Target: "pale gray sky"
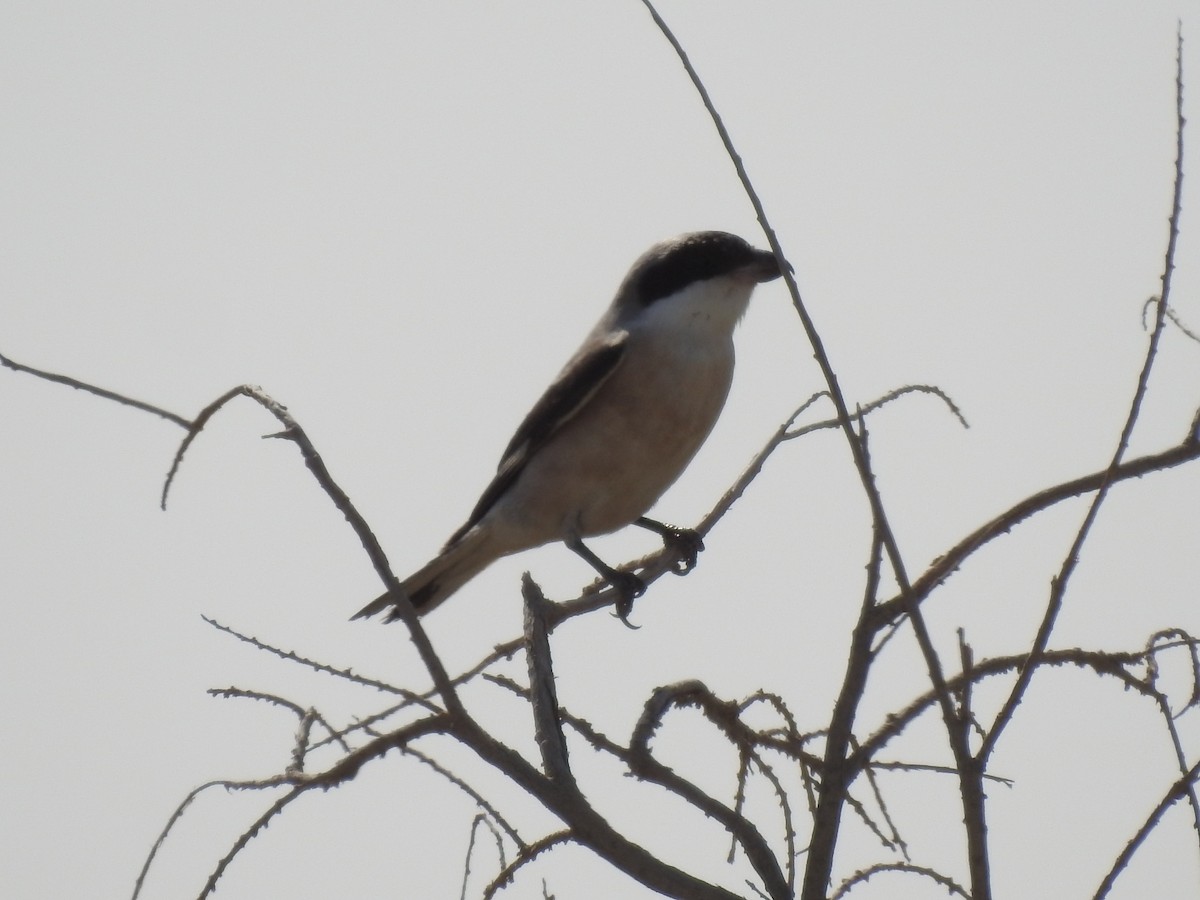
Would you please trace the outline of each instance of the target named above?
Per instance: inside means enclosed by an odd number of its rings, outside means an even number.
[[[191,414],[233,384],[256,382],[292,409],[404,574],[424,562],[467,514],[519,419],[604,306],[629,263],[650,243],[683,230],[722,228],[762,243],[753,214],[690,82],[641,5],[630,3],[6,3],[0,6],[0,297],[0,352]],[[664,2],[662,7],[723,112],[853,404],[905,383],[937,383],[959,403],[973,427],[964,432],[932,398],[909,399],[872,420],[873,459],[909,567],[917,571],[964,533],[1032,491],[1102,466],[1111,453],[1146,345],[1139,311],[1159,285],[1173,172],[1175,20],[1183,16],[1189,117],[1200,123],[1200,23],[1190,2],[1013,2],[989,5],[928,0],[898,4]],[[379,588],[359,545],[287,443],[259,441],[275,423],[248,403],[229,408],[193,446],[165,515],[156,500],[180,432],[177,427],[60,387],[0,370],[1,740],[0,893],[7,897],[125,898],[150,844],[185,791],[207,779],[267,777],[285,765],[295,724],[279,711],[205,697],[210,686],[270,689],[341,715],[375,701],[257,655],[203,624],[201,613],[306,655],[420,688],[425,682],[402,630],[345,620]],[[656,583],[636,610],[637,633],[602,615],[566,627],[555,641],[563,703],[623,739],[653,686],[696,676],[729,699],[766,687],[787,696],[805,728],[819,728],[837,687],[868,545],[864,503],[841,438],[828,433],[786,447],[711,537],[696,573]],[[1142,700],[1069,672],[1040,679],[994,763],[1016,786],[990,791],[998,896],[1085,897],[1174,776],[1166,741]],[[231,867],[218,897],[457,897],[471,803],[412,763],[390,758],[338,793],[309,797],[278,821]],[[1193,466],[1116,490],[1087,549],[1053,644],[1131,650],[1164,626],[1200,631],[1195,556],[1200,471]],[[790,410],[822,385],[793,310],[777,282],[759,291],[739,335],[740,371],[724,418],[692,468],[656,510],[667,521],[695,522]],[[939,647],[951,653],[960,624],[981,656],[1025,649],[1082,508],[1074,504],[1012,534],[963,570],[927,608]],[[497,564],[427,621],[452,670],[519,630],[518,576],[529,568],[554,598],[567,598],[592,576],[572,555],[555,546]],[[739,891],[748,870],[724,865],[724,836],[586,762],[582,777],[616,823]],[[146,898],[194,897],[215,862],[266,800],[211,794],[190,811],[149,878]],[[1159,450],[1179,440],[1200,401],[1200,345],[1168,333],[1134,450]],[[908,775],[889,785],[918,860],[963,876],[951,781]],[[1200,856],[1180,806],[1112,896],[1180,900],[1200,896]],[[650,896],[576,849],[536,867],[503,897],[541,897],[541,877],[559,899]],[[1199,156],[1191,149],[1174,306],[1196,326]],[[907,634],[863,711],[868,724],[924,686]],[[714,735],[684,727],[661,748],[727,787],[733,775]],[[896,752],[905,758],[944,759],[945,742],[932,722]],[[926,884],[889,881],[853,896],[943,896]],[[613,560],[654,546],[637,533],[597,542]],[[523,718],[484,707],[511,741],[525,741]],[[853,836],[838,871],[846,875],[876,851]],[[515,815],[533,835],[548,817],[517,802]],[[1200,751],[1200,728],[1184,719],[1193,760]]]

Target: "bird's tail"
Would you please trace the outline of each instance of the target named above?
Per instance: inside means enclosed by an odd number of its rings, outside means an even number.
[[[423,615],[441,603],[501,555],[493,549],[486,529],[476,527],[448,545],[432,560],[402,583],[418,614]],[[393,607],[385,621],[396,621],[399,617],[395,610],[398,600],[390,593],[384,593],[355,614],[352,619],[368,618]]]

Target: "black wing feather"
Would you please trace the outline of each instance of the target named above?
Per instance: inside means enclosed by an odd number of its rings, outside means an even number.
[[[629,333],[621,331],[574,359],[550,386],[518,427],[505,450],[496,475],[484,491],[466,523],[447,540],[447,546],[452,545],[481,520],[519,476],[531,458],[557,431],[579,411],[616,369],[624,355]]]

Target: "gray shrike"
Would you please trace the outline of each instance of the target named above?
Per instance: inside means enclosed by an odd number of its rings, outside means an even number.
[[[659,533],[668,543],[691,544],[687,569],[700,546],[697,535],[643,517],[689,463],[714,426],[730,389],[735,359],[732,335],[756,285],[781,276],[777,257],[723,231],[688,233],[654,245],[631,266],[610,306],[520,426],[504,452],[496,474],[468,518],[433,560],[402,583],[418,614],[429,612],[498,558],[559,540],[586,560],[619,591],[617,610],[623,620],[645,585],[633,573],[610,569],[581,540],[636,524]],[[393,607],[386,621],[395,621],[399,600],[387,592],[360,610],[353,618],[368,617]]]

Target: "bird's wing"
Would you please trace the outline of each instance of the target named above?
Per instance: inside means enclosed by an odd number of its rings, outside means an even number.
[[[449,538],[446,547],[453,545],[485,515],[518,477],[530,459],[564,424],[577,414],[614,372],[624,357],[629,337],[626,331],[617,331],[601,342],[573,358],[537,402],[519,426],[505,450],[496,475],[484,491],[467,522]]]

